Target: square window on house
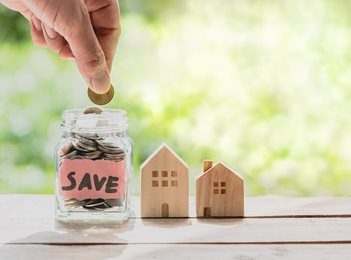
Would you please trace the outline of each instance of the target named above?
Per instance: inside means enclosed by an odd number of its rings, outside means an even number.
[[[162,186],[164,187],[168,187],[168,181],[167,180],[165,181],[166,180],[162,181]]]
[[[226,187],[226,182],[221,182],[220,185],[221,183],[221,187]]]
[[[219,190],[218,189],[214,189],[214,194],[219,194]]]
[[[171,177],[177,177],[177,171],[171,171]]]
[[[221,189],[221,194],[226,194],[226,190],[225,189]]]
[[[215,187],[219,187],[219,182],[214,182],[213,185]]]
[[[158,187],[158,181],[152,181],[152,187]]]
[[[168,177],[168,172],[166,171],[162,171],[162,177]]]
[[[155,177],[153,178],[158,177],[158,171],[152,171],[152,177]]]
[[[178,181],[176,181],[172,180],[171,183],[172,188],[173,187],[177,187],[178,185]]]

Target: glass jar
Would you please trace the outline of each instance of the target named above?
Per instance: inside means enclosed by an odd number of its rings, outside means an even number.
[[[133,145],[131,139],[125,134],[128,127],[126,111],[114,109],[102,110],[98,108],[89,108],[85,110],[65,110],[62,117],[62,124],[63,134],[56,149],[56,218],[61,221],[114,222],[120,222],[128,219],[131,212],[131,200],[133,172],[132,159]]]

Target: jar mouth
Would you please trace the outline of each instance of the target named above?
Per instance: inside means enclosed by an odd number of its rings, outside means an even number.
[[[126,131],[128,127],[127,116],[127,112],[123,110],[119,109],[103,109],[101,114],[92,113],[88,114],[84,114],[84,109],[71,109],[69,110],[65,110],[62,115],[62,121],[61,126],[64,131],[73,132],[97,132],[101,133],[108,132],[121,132]]]

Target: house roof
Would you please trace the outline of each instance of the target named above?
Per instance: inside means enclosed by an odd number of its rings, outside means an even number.
[[[214,169],[217,167],[222,166],[239,178],[239,179],[244,180],[242,176],[233,170],[228,166],[222,162],[218,161],[220,162],[216,162],[213,166],[203,173],[200,173],[200,175],[198,175],[197,179],[204,177]]]
[[[188,168],[187,164],[169,147],[166,143],[162,143],[146,160],[142,163],[140,167],[141,169],[145,167],[152,159],[158,155],[161,150],[165,149],[169,151],[177,160],[187,168]]]

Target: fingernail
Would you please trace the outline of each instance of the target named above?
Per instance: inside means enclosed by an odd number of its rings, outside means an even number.
[[[44,27],[47,34],[50,39],[55,39],[58,35],[58,33],[50,27],[44,24]]]
[[[40,20],[33,15],[31,18],[33,24],[35,29],[40,32],[42,31],[41,22]]]
[[[91,78],[92,86],[93,91],[99,94],[103,94],[107,92],[109,90],[110,86],[110,80],[109,75],[107,72],[103,71],[102,72]]]
[[[59,56],[62,58],[66,60],[75,61],[76,60],[74,56]]]

